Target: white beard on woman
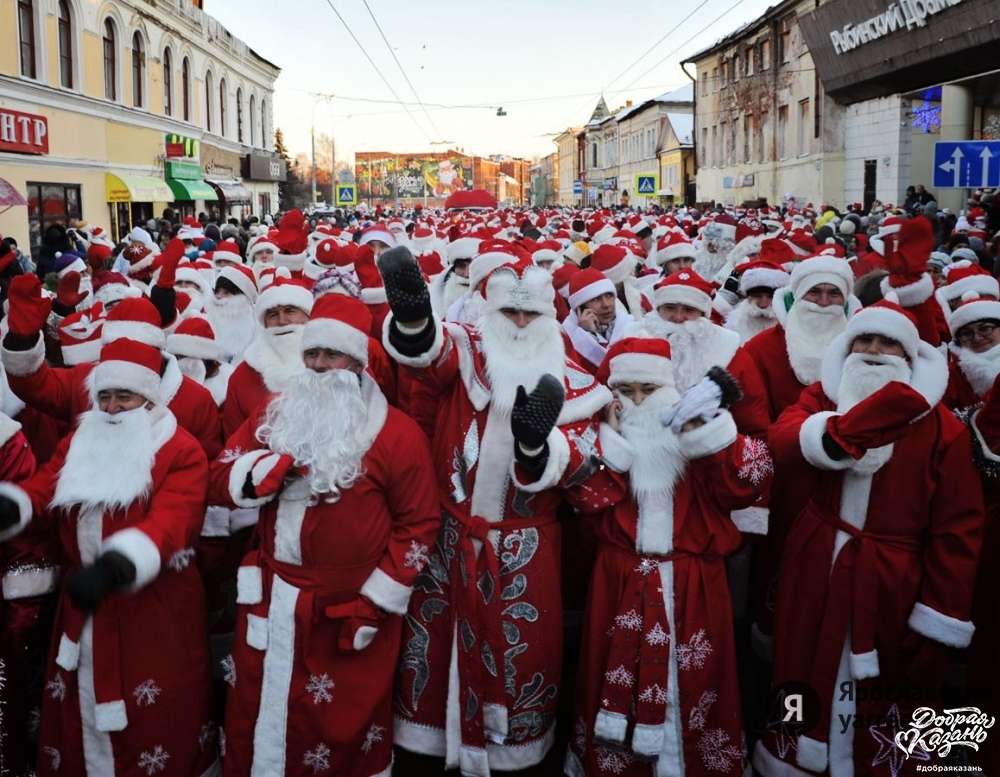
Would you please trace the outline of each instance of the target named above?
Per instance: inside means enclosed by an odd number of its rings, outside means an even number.
[[[677,402],[681,396],[673,385],[662,387],[647,397],[640,405],[636,405],[628,398],[616,393],[616,397],[622,405],[620,424],[620,433],[631,445],[635,453],[629,474],[632,493],[637,498],[658,492],[671,492],[678,478],[683,474],[686,462],[681,452],[677,437],[668,427],[664,427],[660,421],[662,412]]]
[[[793,372],[802,384],[808,385],[819,380],[822,360],[826,349],[830,342],[846,328],[847,322],[846,312],[842,306],[837,305],[823,306],[804,300],[798,300],[793,304],[784,322],[786,347]]]
[[[269,403],[263,423],[257,431],[257,438],[274,452],[293,456],[296,466],[308,468],[308,479],[311,493],[328,501],[336,501],[342,492],[349,489],[363,473],[362,460],[371,443],[362,435],[367,419],[367,408],[362,397],[359,376],[347,370],[336,369],[321,374],[300,365],[301,369],[287,380],[285,389]]]
[[[773,307],[761,308],[750,299],[742,299],[727,316],[725,324],[726,328],[736,331],[740,335],[741,345],[756,335],[773,327],[777,322]]]
[[[1000,371],[1000,343],[984,352],[975,354],[970,348],[952,346],[952,350],[958,356],[960,369],[977,395],[982,398],[993,385]]]
[[[259,326],[250,300],[243,294],[220,298],[211,297],[206,300],[205,311],[214,332],[216,343],[222,351],[227,361],[239,360],[252,341]]]
[[[548,373],[562,382],[564,376],[565,350],[559,323],[552,317],[541,315],[523,328],[519,328],[499,311],[493,310],[484,313],[476,324],[485,357],[486,370],[491,386],[491,408],[508,415],[513,406],[518,385],[523,385],[528,393],[534,389],[542,375]]]
[[[842,414],[847,412],[859,403],[892,381],[909,382],[913,372],[904,357],[882,354],[852,353],[846,357],[842,370],[841,378],[837,393],[837,412]],[[882,467],[892,456],[894,445],[890,444],[869,450],[852,467],[855,471],[870,474]]]

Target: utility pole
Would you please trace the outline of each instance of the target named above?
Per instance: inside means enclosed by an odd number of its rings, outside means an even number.
[[[314,208],[317,200],[317,182],[316,178],[317,174],[315,138],[315,118],[316,108],[319,102],[329,103],[333,98],[334,94],[312,93],[313,100],[311,125],[312,184],[311,188],[312,202]]]

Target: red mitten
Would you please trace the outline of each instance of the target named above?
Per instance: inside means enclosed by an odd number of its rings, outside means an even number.
[[[58,282],[56,292],[56,302],[63,308],[72,311],[76,309],[77,305],[81,302],[88,296],[89,292],[85,291],[81,293],[79,289],[81,281],[81,273],[74,271],[65,274]]]
[[[39,278],[33,274],[22,274],[12,280],[8,291],[9,309],[8,315],[9,331],[15,336],[27,338],[38,334],[44,326],[52,307],[52,300],[42,295],[42,287]]]
[[[929,221],[922,216],[917,216],[906,221],[897,233],[887,236],[885,258],[890,274],[890,285],[897,287],[910,284],[920,279],[921,275],[927,271],[927,263],[934,244],[932,227]]]
[[[844,415],[831,417],[827,425],[827,432],[836,443],[854,459],[860,459],[868,450],[884,446],[897,440],[905,434],[909,425],[931,409],[925,398],[911,387],[899,381],[893,381],[859,403]]]
[[[248,478],[253,489],[255,498],[259,499],[277,494],[281,489],[285,478],[294,465],[294,458],[285,454],[271,453],[260,458],[251,469]]]
[[[384,613],[365,597],[361,596],[344,604],[327,606],[324,611],[327,618],[334,620],[343,619],[338,636],[338,648],[344,652],[362,650],[372,642],[376,635]]]
[[[179,263],[184,256],[186,248],[184,241],[178,238],[173,238],[166,246],[157,261],[159,268],[159,274],[155,285],[162,288],[170,288],[174,286],[177,267]]]

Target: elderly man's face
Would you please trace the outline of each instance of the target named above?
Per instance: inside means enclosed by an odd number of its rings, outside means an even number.
[[[344,369],[359,375],[363,368],[360,362],[347,354],[328,348],[315,347],[307,349],[303,352],[303,361],[306,367],[318,373],[324,373],[336,369]]]
[[[895,340],[878,334],[871,333],[857,336],[851,344],[851,353],[895,356],[903,358],[906,354],[902,344]]]
[[[132,410],[144,405],[147,401],[143,396],[132,391],[124,389],[109,389],[98,392],[98,409],[111,415]]]

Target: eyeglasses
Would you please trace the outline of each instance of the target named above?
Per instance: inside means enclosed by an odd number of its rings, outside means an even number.
[[[977,340],[989,340],[1000,325],[993,323],[985,322],[962,328],[956,335],[956,339],[960,345],[968,345]]]

